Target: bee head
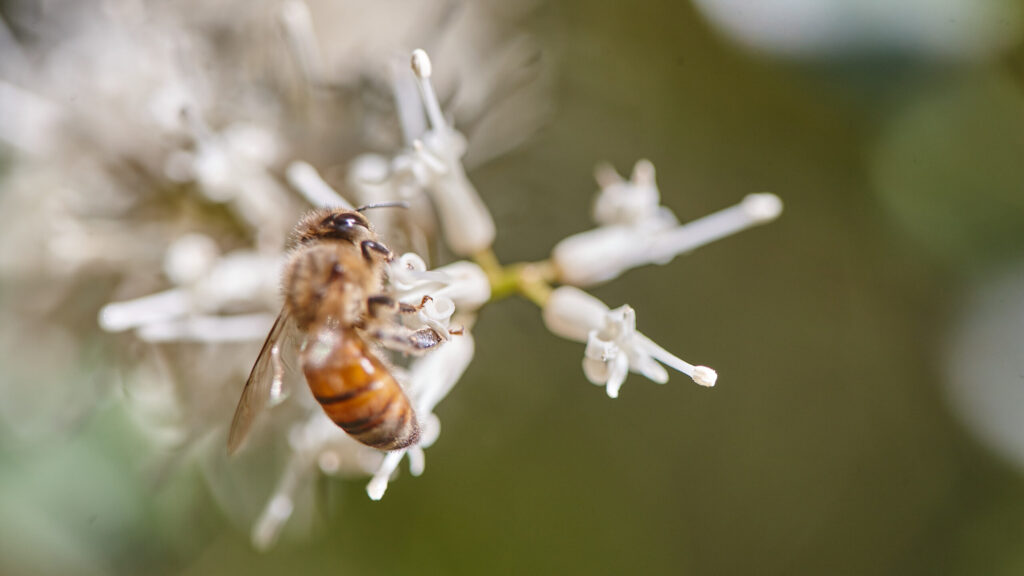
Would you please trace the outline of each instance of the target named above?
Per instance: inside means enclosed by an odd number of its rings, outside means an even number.
[[[370,233],[370,226],[366,218],[357,211],[345,209],[330,209],[311,213],[303,218],[296,227],[295,234],[298,242],[303,244],[323,240],[345,240],[356,244]]]

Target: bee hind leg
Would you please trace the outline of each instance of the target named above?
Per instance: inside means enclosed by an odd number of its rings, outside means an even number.
[[[432,328],[423,328],[416,330],[400,327],[390,327],[371,331],[371,336],[386,348],[408,354],[422,354],[435,348],[445,340]]]
[[[386,313],[391,315],[398,314],[410,314],[418,312],[428,302],[433,300],[430,296],[424,296],[419,305],[413,305],[397,301],[392,297],[388,295],[378,295],[367,298],[367,308],[370,318],[379,319]]]

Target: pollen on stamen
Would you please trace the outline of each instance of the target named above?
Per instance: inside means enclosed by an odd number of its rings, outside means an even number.
[[[413,71],[419,78],[424,79],[429,78],[432,74],[432,65],[428,55],[424,50],[420,49],[413,50],[411,63]]]
[[[774,194],[768,193],[758,193],[746,196],[741,204],[751,218],[756,222],[762,223],[773,220],[781,214],[783,206],[780,198]]]
[[[696,366],[691,376],[694,382],[701,386],[708,387],[713,387],[716,383],[718,375],[713,369],[705,366]]]

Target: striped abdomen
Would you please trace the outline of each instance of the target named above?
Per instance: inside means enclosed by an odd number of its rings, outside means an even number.
[[[379,359],[373,353],[359,335],[351,328],[334,329],[321,328],[312,332],[302,355],[302,368],[314,396],[331,419],[356,440],[369,446],[383,450],[394,450],[407,447],[419,441],[419,429],[414,410],[401,387]]]

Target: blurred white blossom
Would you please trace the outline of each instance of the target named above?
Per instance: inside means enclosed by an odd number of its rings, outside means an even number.
[[[117,368],[140,427],[162,430],[152,437],[178,451],[207,450],[204,439],[225,426],[249,365],[281,305],[279,282],[287,234],[308,206],[345,206],[405,199],[411,207],[367,213],[392,250],[432,253],[438,240],[431,203],[472,188],[462,162],[471,145],[479,163],[516,145],[536,129],[546,111],[544,71],[535,65],[537,46],[514,29],[492,22],[494,7],[480,3],[414,6],[390,1],[358,6],[359,19],[350,18],[356,3],[294,0],[271,4],[183,2],[171,4],[117,0],[46,3],[30,10],[16,3],[4,12],[0,61],[0,144],[13,161],[6,164],[0,206],[0,271],[7,289],[3,312],[20,323],[51,322],[55,330],[39,331],[35,349],[59,350],[68,363],[81,356],[96,324],[109,333],[128,333],[140,342]],[[445,353],[415,360],[407,369],[409,392],[423,414],[424,443],[409,450],[414,469],[422,470],[423,450],[440,430],[432,411],[472,358],[472,314],[491,297],[488,278],[475,263],[458,261],[430,272],[421,257],[418,269],[394,275],[408,284],[396,293],[402,301],[423,306],[408,322],[437,329],[459,355],[444,363]],[[325,472],[373,474],[380,455],[348,439],[293,383],[271,419],[294,419],[292,471],[312,462]],[[288,471],[253,532],[259,545],[271,543],[283,518],[294,516],[282,494],[301,489],[303,478]],[[439,92],[413,73],[408,55],[423,38],[445,37]],[[74,406],[87,411],[104,391],[77,378],[56,379],[52,394],[75,399]],[[57,310],[83,290],[104,306],[62,330]],[[27,397],[5,388],[0,418],[7,424],[33,421]],[[388,151],[384,169],[365,178],[366,150]],[[20,46],[5,25],[31,31],[32,46]],[[225,472],[207,474],[216,495]],[[449,118],[440,115],[440,97],[449,104]],[[452,118],[469,132],[468,138],[454,130]],[[415,366],[430,359],[430,375]],[[352,161],[346,179],[336,170]],[[478,217],[491,218],[478,199]]]
[[[954,413],[979,440],[1005,459],[1024,471],[1024,421],[1021,417],[1021,407],[1024,403],[1024,387],[1020,384],[1024,369],[1024,356],[1020,353],[1024,338],[1024,268],[1018,261],[1015,265],[977,277],[967,295],[962,309],[955,317],[948,334],[944,362],[947,398]]]
[[[891,52],[944,60],[963,60],[988,56],[1020,40],[1022,5],[1014,0],[906,0],[896,3],[880,0],[770,0],[755,2],[744,0],[694,0],[694,4],[723,33],[740,43],[758,49],[783,55],[815,58],[832,57],[843,54]]]

